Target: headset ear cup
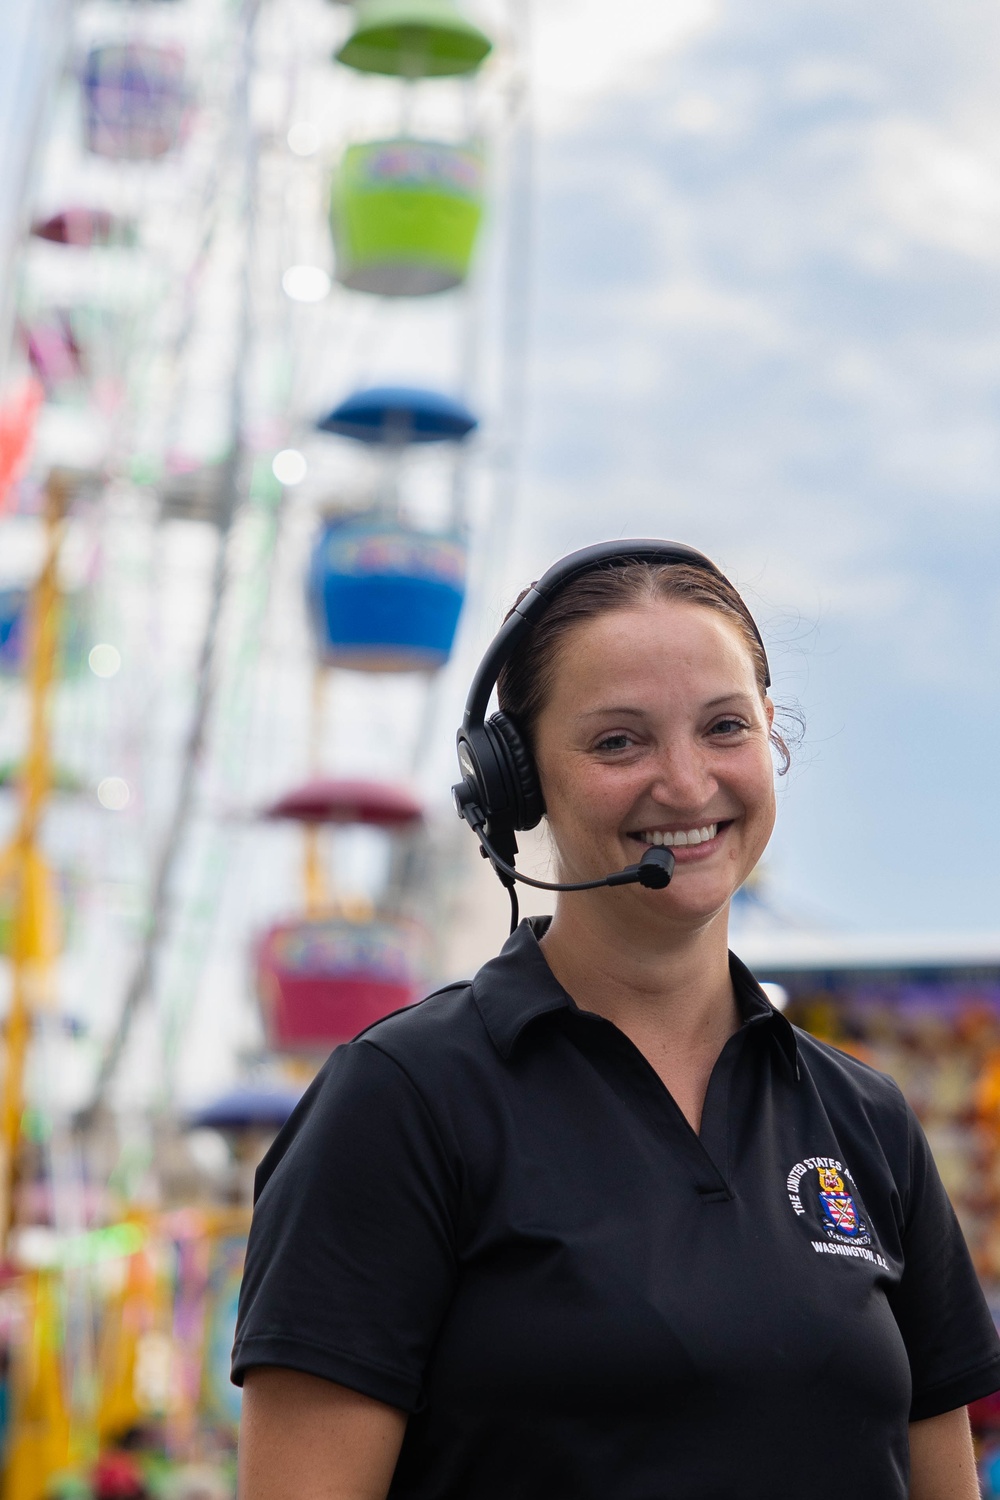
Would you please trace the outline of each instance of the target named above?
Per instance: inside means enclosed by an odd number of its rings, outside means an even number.
[[[487,722],[486,728],[493,731],[494,742],[509,771],[511,783],[515,791],[516,811],[514,827],[521,830],[528,830],[537,825],[546,810],[534,758],[514,721],[502,712],[496,712]]]

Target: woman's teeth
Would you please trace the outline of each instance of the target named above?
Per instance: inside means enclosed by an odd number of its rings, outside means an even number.
[[[651,831],[640,833],[639,838],[648,844],[670,848],[697,845],[715,838],[718,828],[717,822],[705,826],[684,831],[672,832]]]

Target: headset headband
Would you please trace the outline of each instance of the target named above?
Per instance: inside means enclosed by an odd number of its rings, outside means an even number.
[[[607,566],[626,566],[634,562],[655,562],[696,567],[728,583],[723,573],[707,556],[684,544],[652,539],[629,540],[598,543],[571,553],[550,567],[517,605],[499,631],[481,662],[470,687],[463,720],[464,730],[484,724],[491,694],[501,670],[529,629],[545,611],[555,594],[581,574]],[[764,656],[766,689],[771,682],[764,643],[748,610],[747,617]]]

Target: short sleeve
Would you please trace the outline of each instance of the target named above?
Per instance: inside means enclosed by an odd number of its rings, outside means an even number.
[[[456,1274],[455,1233],[459,1177],[448,1157],[426,1103],[401,1066],[364,1039],[335,1051],[259,1167],[233,1357],[232,1379],[240,1385],[247,1369],[256,1365],[283,1366],[326,1378],[410,1412],[416,1408],[429,1353],[452,1296]]]
[[[889,1299],[909,1355],[913,1388],[910,1421],[932,1417],[966,1404],[1000,1388],[1000,1341],[977,1277],[962,1232],[939,1175],[922,1128],[907,1105],[909,1140],[909,1182],[903,1197],[903,1276]]]

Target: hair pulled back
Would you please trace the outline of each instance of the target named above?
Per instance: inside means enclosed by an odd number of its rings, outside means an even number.
[[[573,579],[561,589],[500,671],[497,684],[499,708],[513,719],[533,751],[536,722],[549,697],[558,654],[565,639],[575,627],[608,612],[631,609],[664,600],[681,601],[713,610],[728,619],[736,628],[752,660],[755,678],[762,701],[766,697],[767,662],[748,610],[735,588],[724,577],[695,566],[640,561],[600,566]],[[791,756],[784,738],[773,727],[769,736],[778,756],[780,775],[787,771]],[[513,608],[526,596],[531,586],[521,592]]]

